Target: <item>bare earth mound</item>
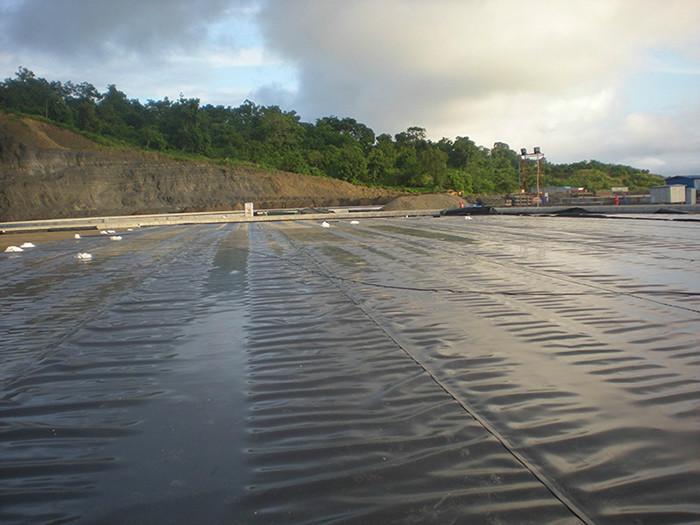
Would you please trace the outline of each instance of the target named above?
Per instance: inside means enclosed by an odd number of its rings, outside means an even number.
[[[78,134],[41,121],[0,112],[0,221],[6,221],[89,216],[241,209],[246,201],[254,202],[257,208],[266,208],[382,204],[396,196],[399,192],[355,185],[335,179],[253,168],[224,166],[211,162],[180,161],[160,154],[131,149],[118,149],[101,146]]]
[[[385,205],[382,209],[388,211],[411,210],[442,209],[458,207],[464,200],[460,197],[447,194],[426,194],[422,195],[406,195],[395,198]]]

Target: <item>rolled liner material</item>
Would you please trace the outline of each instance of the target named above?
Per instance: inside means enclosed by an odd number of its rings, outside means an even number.
[[[197,226],[134,232],[119,244],[85,238],[80,247],[97,255],[92,265],[74,264],[74,240],[48,244],[21,257],[2,260],[7,292],[0,297],[3,403],[0,407],[0,521],[4,522],[293,523],[503,522],[508,523],[683,523],[699,521],[699,417],[698,296],[686,293],[697,288],[696,248],[700,231],[695,224],[547,218],[477,217],[470,222],[459,219],[366,220],[325,230],[308,223]],[[465,408],[494,430],[490,434]]]
[[[460,208],[453,208],[442,210],[440,213],[441,216],[460,216],[483,215],[489,215],[498,213],[496,209],[490,206],[465,206]]]

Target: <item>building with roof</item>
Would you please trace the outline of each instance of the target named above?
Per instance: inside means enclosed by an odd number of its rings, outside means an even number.
[[[666,178],[666,185],[683,185],[689,188],[695,188],[696,190],[700,190],[700,175],[686,175],[682,176],[674,176]]]

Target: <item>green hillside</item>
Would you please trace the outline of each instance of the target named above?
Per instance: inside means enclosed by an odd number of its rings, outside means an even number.
[[[199,99],[187,98],[142,101],[131,99],[112,84],[103,93],[87,82],[80,83],[51,81],[38,77],[28,69],[20,68],[16,76],[0,82],[0,109],[39,116],[110,144],[130,145],[150,150],[165,152],[184,158],[207,158],[229,163],[253,163],[260,167],[304,174],[332,177],[354,183],[408,188],[423,191],[452,188],[469,194],[508,193],[518,190],[518,154],[503,143],[492,149],[477,145],[467,137],[434,141],[427,139],[425,128],[413,127],[395,135],[380,134],[352,118],[322,117],[313,123],[303,122],[295,111],[285,111],[276,106],[263,106],[247,101],[237,107],[201,105]],[[634,191],[661,183],[663,178],[632,167],[587,161],[571,164],[545,164],[544,184],[582,186],[595,190],[618,186],[628,186]]]

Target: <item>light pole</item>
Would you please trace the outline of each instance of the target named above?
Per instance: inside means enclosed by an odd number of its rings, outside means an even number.
[[[537,204],[539,207],[541,198],[540,183],[540,179],[542,175],[541,170],[541,161],[544,157],[539,146],[533,148],[533,153],[528,153],[526,148],[521,148],[519,176],[520,182],[520,189],[521,193],[526,193],[530,190],[527,186],[527,176],[525,168],[530,160],[535,160],[537,164],[536,181],[536,186]]]

